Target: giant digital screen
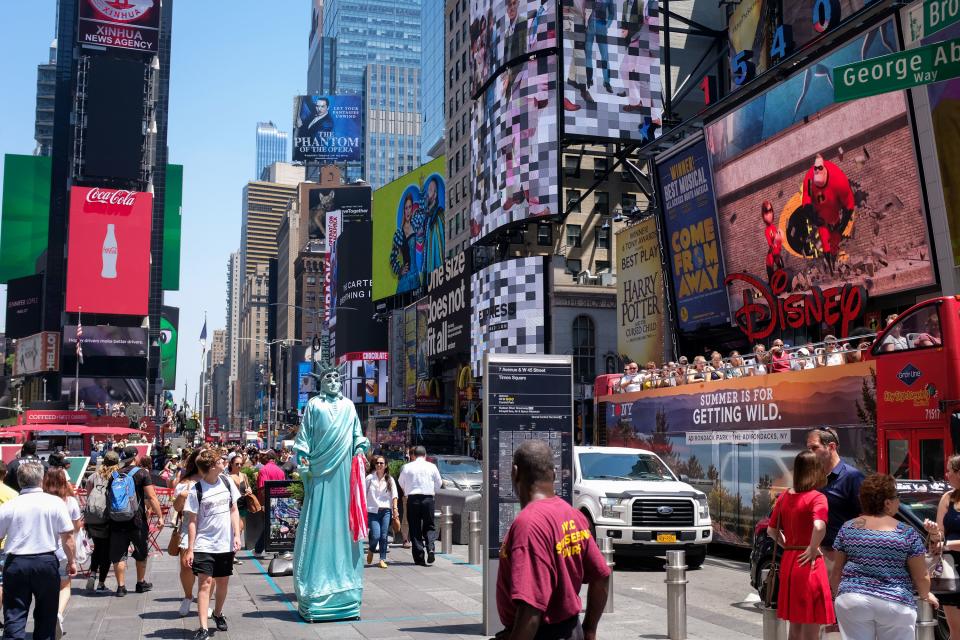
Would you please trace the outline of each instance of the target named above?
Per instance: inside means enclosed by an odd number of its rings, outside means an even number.
[[[387,347],[387,334],[386,323],[374,318],[376,311],[372,298],[371,272],[372,266],[372,246],[371,189],[367,187],[342,187],[334,190],[335,198],[329,215],[334,213],[339,217],[341,228],[336,240],[330,247],[333,291],[331,320],[334,331],[334,349],[338,361],[348,353],[370,351],[385,351]]]
[[[343,394],[357,404],[385,404],[387,400],[388,356],[387,352],[373,352],[359,355],[369,356],[362,359],[351,359],[346,361],[343,379]]]
[[[161,4],[160,0],[79,0],[78,43],[148,53],[157,53],[159,49],[158,41],[159,36]]]
[[[83,160],[83,175],[88,178],[110,178],[134,180],[141,178],[141,160],[143,156],[144,134],[145,87],[147,66],[139,59],[120,59],[103,56],[90,57],[86,83],[86,124],[83,134],[84,149]]]
[[[160,353],[161,360],[160,375],[164,382],[164,389],[171,390],[175,388],[176,381],[178,354],[179,307],[163,306],[161,310]]]
[[[9,280],[7,290],[7,302],[5,332],[5,337],[9,339],[17,339],[38,333],[42,328],[42,317],[43,273],[31,276]]]
[[[471,188],[471,241],[476,242],[504,225],[535,218],[559,214],[559,141],[557,101],[557,58],[553,55],[532,60],[504,71],[474,103],[471,121],[472,149]]]
[[[470,0],[470,55],[471,93],[475,98],[483,87],[502,67],[538,51],[555,47],[557,42],[556,25],[556,0]]]
[[[311,250],[322,253],[327,251],[327,226],[326,221],[327,215],[335,206],[335,188],[323,187],[316,184],[306,183],[301,183],[299,192],[300,206],[300,238],[297,242],[307,240],[311,241]]]
[[[363,111],[362,97],[350,95],[332,95],[326,96],[315,95],[311,96],[298,96],[295,101],[293,136],[293,161],[314,161],[334,163],[361,160],[363,137],[362,125]]]
[[[84,359],[92,357],[136,357],[145,358],[146,352],[146,330],[139,327],[123,327],[103,325],[84,325],[80,341],[82,346]],[[67,354],[74,354],[76,350],[77,336],[76,325],[65,325],[63,332],[63,343],[62,353]]]
[[[0,282],[7,283],[12,279],[33,275],[43,270],[42,264],[45,260],[48,243],[48,233],[51,178],[51,157],[7,154],[4,158],[3,176],[2,219],[0,226]]]
[[[771,317],[769,307],[753,304],[755,297],[793,296],[791,306],[804,305],[806,294],[811,294],[813,303],[822,290],[851,288],[873,297],[934,285],[935,278],[914,141],[905,92],[895,92],[838,104],[833,104],[832,68],[884,54],[896,40],[892,22],[887,22],[752,100],[707,128],[731,308],[738,324],[755,338],[763,336],[761,326],[792,324],[794,314],[776,313]]]
[[[153,197],[150,193],[77,186],[71,188],[67,270],[66,310],[72,312],[142,315],[147,314],[150,272],[150,239]]]
[[[162,286],[164,291],[179,291],[180,277],[181,233],[183,190],[183,165],[166,165],[166,183],[164,195],[163,241]]]
[[[539,256],[513,259],[490,265],[476,272],[471,279],[472,317],[471,324],[471,364],[474,376],[481,377],[483,354],[487,351],[494,353],[544,353],[546,346],[546,273],[545,258]]]
[[[373,298],[377,300],[419,289],[425,286],[429,273],[442,265],[445,255],[445,186],[444,175],[445,157],[441,156],[375,191],[373,197],[374,208],[373,213]]]
[[[144,398],[145,381],[144,377],[132,378],[81,377],[79,381],[79,402],[83,403],[87,409],[94,408],[98,405],[105,406],[109,404],[139,402],[143,402]],[[77,378],[64,376],[61,385],[61,399],[73,404],[77,388]]]
[[[650,0],[602,0],[598,2],[584,2],[580,0],[562,0],[563,12],[563,106],[565,135],[640,141],[653,139],[658,133],[662,114],[660,64],[660,40],[658,3]]]

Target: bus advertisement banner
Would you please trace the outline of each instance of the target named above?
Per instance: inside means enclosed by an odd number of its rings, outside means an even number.
[[[656,217],[650,217],[619,232],[616,237],[617,254],[619,261],[619,274],[617,280],[617,305],[618,321],[617,352],[641,364],[649,361],[662,362],[666,360],[665,347],[671,342],[666,339],[664,284]]]

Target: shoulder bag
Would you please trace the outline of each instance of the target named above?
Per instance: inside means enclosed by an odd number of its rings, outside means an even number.
[[[179,514],[175,520],[174,528],[168,543],[167,552],[170,556],[179,556],[180,552],[181,534],[182,514]]]
[[[775,539],[772,560],[767,574],[761,586],[761,595],[762,601],[765,607],[771,609],[776,609],[778,605],[779,585],[779,569],[778,550],[780,546]],[[779,516],[775,528],[779,530],[779,525],[780,519]]]

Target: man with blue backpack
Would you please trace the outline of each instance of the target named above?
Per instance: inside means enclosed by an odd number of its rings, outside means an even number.
[[[124,448],[119,470],[113,473],[108,482],[108,507],[110,535],[110,561],[113,565],[118,584],[115,596],[122,597],[127,594],[125,581],[126,561],[129,548],[133,544],[133,557],[136,562],[137,580],[135,590],[138,594],[152,590],[152,584],[146,581],[147,560],[149,552],[148,541],[149,521],[145,510],[147,505],[153,513],[161,516],[162,510],[154,488],[149,469],[138,467],[136,461],[140,451],[131,445]]]

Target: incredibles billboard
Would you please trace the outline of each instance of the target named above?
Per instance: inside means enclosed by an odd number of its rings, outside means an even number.
[[[702,140],[671,154],[657,159],[657,175],[659,180],[665,233],[669,254],[674,296],[678,311],[678,328],[684,332],[691,332],[703,327],[729,323],[730,316],[724,282],[725,272],[718,229],[716,203],[706,144]]]
[[[731,311],[737,324],[751,340],[761,340],[778,329],[834,324],[842,334],[862,308],[866,298],[933,286],[935,279],[917,160],[905,93],[900,91],[835,105],[831,74],[834,67],[887,53],[891,42],[896,43],[893,23],[888,21],[708,126],[707,137],[712,166]]]
[[[153,199],[150,193],[91,187],[72,187],[70,195],[70,210],[67,269],[66,311],[73,312],[142,315],[147,314],[150,271],[150,239]]]
[[[293,161],[300,162],[309,160],[322,162],[335,163],[361,160],[363,137],[362,129],[363,107],[361,96],[342,95],[313,96],[299,96],[295,99],[294,112]]]
[[[416,290],[424,286],[431,271],[442,266],[445,255],[445,186],[444,175],[445,157],[441,156],[379,189],[374,193],[373,230],[374,259],[373,272],[374,287],[373,294],[374,300],[379,300],[398,294]]]
[[[79,0],[79,20],[78,43],[149,53],[159,52],[160,0]]]

